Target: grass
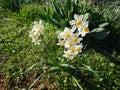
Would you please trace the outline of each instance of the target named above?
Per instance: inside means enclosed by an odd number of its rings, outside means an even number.
[[[20,19],[13,18],[15,14],[14,13],[3,8],[0,8],[1,13],[0,16],[1,18],[0,27],[0,59],[1,75],[4,74],[2,79],[4,79],[4,81],[1,87],[9,89],[22,88],[26,88],[27,90],[30,86],[36,88],[40,90],[50,89],[67,90],[79,90],[80,87],[86,90],[116,90],[120,89],[120,67],[116,62],[115,64],[113,60],[120,62],[120,52],[112,49],[111,53],[109,53],[105,47],[109,47],[106,43],[104,48],[99,42],[99,41],[95,43],[94,42],[92,43],[93,47],[87,45],[87,48],[75,59],[71,61],[66,61],[62,58],[63,59],[56,58],[54,57],[58,57],[62,56],[62,48],[60,48],[56,45],[57,41],[57,37],[55,33],[55,31],[59,29],[58,28],[50,24],[45,24],[45,32],[46,36],[44,38],[47,43],[47,48],[43,42],[40,46],[36,46],[30,41],[32,40],[28,37],[29,32],[31,29],[33,25],[32,21],[33,19],[28,22]],[[87,65],[88,70],[82,70],[85,64],[86,65]],[[101,41],[104,45],[105,40]],[[96,75],[97,72],[99,76]],[[37,81],[34,83],[35,79]],[[118,28],[116,27],[118,31]],[[119,36],[119,31],[118,34]],[[76,67],[74,68],[71,67]]]

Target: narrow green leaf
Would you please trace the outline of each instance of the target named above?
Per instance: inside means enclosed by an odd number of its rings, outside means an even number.
[[[90,33],[101,32],[105,30],[104,28],[97,28],[93,29]]]
[[[93,70],[88,66],[84,64],[82,65],[89,71],[93,73],[97,76],[100,77],[96,72],[96,71]]]
[[[104,24],[100,24],[99,27],[102,28],[108,25],[110,23],[102,23]]]
[[[49,73],[53,73],[58,72],[56,73],[61,72],[61,69],[58,67],[53,67],[51,68],[47,71]]]
[[[99,40],[104,39],[108,36],[109,32],[103,32],[99,33],[95,33],[91,35],[97,39],[101,39]]]
[[[67,10],[71,10],[71,0],[67,0],[66,3],[66,8]]]
[[[73,79],[80,89],[80,90],[84,90],[83,89],[79,83],[78,83],[77,79],[73,76],[72,77]]]
[[[74,69],[76,68],[71,65],[67,64],[61,64],[61,66],[66,67],[68,67]]]

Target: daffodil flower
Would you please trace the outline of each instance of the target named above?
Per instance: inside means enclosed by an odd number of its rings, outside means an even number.
[[[59,40],[59,43],[58,41],[57,45],[62,46],[64,46],[64,42],[65,44],[64,40]]]
[[[65,27],[64,31],[60,33],[59,37],[65,39],[70,39],[72,37],[72,33],[70,29],[66,27]]]
[[[88,22],[84,22],[84,23],[79,30],[79,34],[83,37],[88,33],[89,33]]]
[[[89,22],[83,19],[84,17],[84,15],[82,15],[74,14],[74,20],[71,20],[69,23],[72,27],[74,31],[76,30],[78,34],[82,36],[83,37],[88,33],[89,33],[88,23]]]
[[[76,50],[78,53],[82,52],[83,45],[81,44],[80,44],[76,46]]]
[[[67,48],[70,48],[76,45],[75,44],[75,43],[70,40],[67,40],[64,45],[66,49]]]
[[[44,27],[41,20],[39,22],[35,21],[34,24],[34,25],[31,31],[29,31],[29,35],[32,39],[32,41],[33,43],[34,41],[35,45],[40,45],[40,41],[42,40],[39,40],[39,36],[44,34]]]
[[[83,20],[83,15],[74,14],[74,20],[71,20],[69,23],[70,25],[74,27],[74,29],[78,28],[79,29],[82,25],[84,21]]]
[[[67,58],[72,60],[74,57],[73,57],[71,52],[68,50],[69,51],[64,51],[64,53],[63,57]]]
[[[40,45],[41,40],[39,40],[36,38],[32,38],[32,42],[36,44],[34,45]]]

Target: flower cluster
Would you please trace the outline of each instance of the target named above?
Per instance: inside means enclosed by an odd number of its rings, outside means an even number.
[[[33,28],[32,29],[29,33],[29,35],[32,39],[32,42],[36,44],[34,45],[40,45],[40,41],[42,40],[39,40],[39,37],[44,34],[44,27],[41,20],[39,22],[35,21],[34,24]]]
[[[57,45],[64,46],[64,48],[65,48],[63,57],[65,57],[69,59],[72,59],[76,57],[78,53],[82,52],[83,45],[82,45],[81,41],[83,40],[82,37],[84,37],[86,34],[87,33],[89,32],[88,23],[88,21],[86,21],[82,18],[84,18],[84,15],[79,15],[75,14],[74,16],[74,20],[72,20],[69,22],[72,27],[71,29],[67,27],[66,26],[63,32],[58,31],[56,32],[58,35],[59,43],[58,41]]]

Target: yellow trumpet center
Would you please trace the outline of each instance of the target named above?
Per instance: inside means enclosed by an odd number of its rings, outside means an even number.
[[[41,30],[37,30],[37,34],[41,34]]]
[[[60,46],[64,46],[64,43],[62,42],[60,42]]]
[[[85,27],[84,30],[84,32],[89,32],[89,28],[87,27]]]
[[[81,50],[81,48],[78,48],[77,51],[80,52]]]
[[[69,46],[72,47],[74,45],[71,43],[69,43]]]
[[[66,53],[66,56],[69,57],[70,57],[70,53]]]
[[[66,38],[70,38],[71,37],[70,33],[67,33],[66,36]]]
[[[42,25],[40,24],[35,25],[38,27],[39,27]]]
[[[80,21],[79,19],[76,23],[77,26],[80,26],[82,23],[81,19]]]
[[[74,47],[73,49],[72,47],[71,50],[74,54],[75,50]]]
[[[34,33],[31,33],[31,36],[34,37],[35,36]]]
[[[33,41],[36,43],[39,41],[36,39]]]
[[[78,38],[74,38],[73,40],[76,44],[78,42]]]

